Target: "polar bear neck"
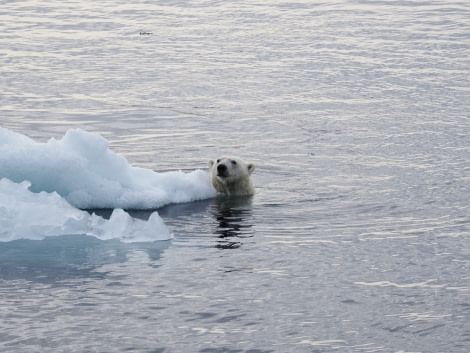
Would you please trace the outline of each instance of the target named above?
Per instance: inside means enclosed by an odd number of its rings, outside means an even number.
[[[241,179],[234,181],[221,180],[218,178],[213,178],[212,183],[216,191],[225,193],[228,195],[236,196],[237,195],[250,195],[254,194],[254,188],[252,182],[250,178],[246,179]]]

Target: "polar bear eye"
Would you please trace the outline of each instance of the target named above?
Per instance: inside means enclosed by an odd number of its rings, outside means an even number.
[[[238,163],[234,160],[233,160],[230,162],[234,165],[235,165]]]
[[[219,163],[220,161],[220,159],[217,159],[216,163]]]

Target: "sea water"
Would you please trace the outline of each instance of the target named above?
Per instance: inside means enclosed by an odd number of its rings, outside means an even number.
[[[0,352],[467,352],[470,348],[470,88],[470,6],[464,1],[171,1],[82,1],[2,1],[0,16],[0,121],[1,125],[0,188]],[[207,159],[234,154],[256,164],[254,197],[230,198],[215,194],[208,187]]]

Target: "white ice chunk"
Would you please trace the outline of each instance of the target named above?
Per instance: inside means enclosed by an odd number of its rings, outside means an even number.
[[[116,154],[108,148],[108,141],[101,136],[76,129],[68,130],[61,140],[50,139],[47,143],[39,143],[25,136],[0,127],[0,178],[7,178],[17,183],[27,180],[31,183],[30,190],[34,192],[56,192],[74,206],[80,208],[112,208],[135,209],[153,209],[168,204],[194,201],[212,197],[216,194],[210,184],[208,173],[202,170],[185,173],[179,171],[160,173],[147,169],[131,166],[125,158]]]
[[[18,239],[28,239],[39,240],[49,236],[54,236],[72,234],[82,234],[91,235],[103,240],[117,238],[124,242],[146,242],[171,239],[172,235],[157,212],[152,213],[148,221],[133,218],[127,213],[121,209],[115,209],[109,221],[103,218],[78,209],[72,206],[55,192],[50,193],[44,192],[34,193],[29,190],[30,182],[15,183],[3,177],[0,181],[0,241],[10,241]]]

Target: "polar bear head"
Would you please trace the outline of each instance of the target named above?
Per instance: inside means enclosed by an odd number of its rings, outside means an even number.
[[[208,164],[211,174],[211,182],[216,191],[225,193],[229,195],[250,195],[254,194],[254,187],[251,179],[251,175],[255,169],[255,164],[251,163],[245,163],[242,159],[234,157],[223,157],[216,160],[210,160]]]

